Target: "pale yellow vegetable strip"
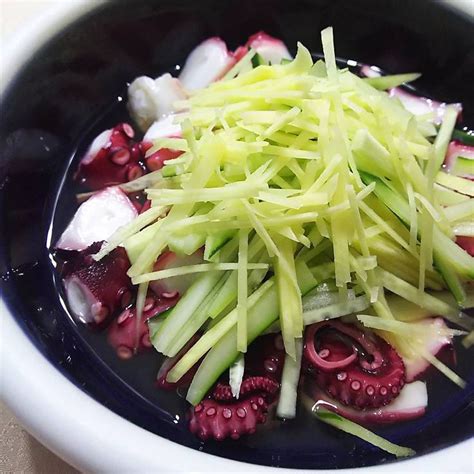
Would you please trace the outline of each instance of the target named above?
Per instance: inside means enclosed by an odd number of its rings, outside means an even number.
[[[233,78],[238,75],[247,64],[251,64],[252,58],[256,55],[256,51],[250,48],[248,52],[223,76],[222,80],[225,81]]]
[[[140,345],[139,337],[141,333],[140,329],[142,318],[144,308],[149,285],[148,282],[140,284],[138,288],[136,301],[135,306],[136,310],[135,327],[134,350],[137,351]]]
[[[355,223],[356,227],[356,231],[358,236],[363,256],[368,257],[370,254],[366,238],[365,231],[362,221],[358,204],[354,189],[352,185],[346,187],[346,190],[351,208]]]
[[[417,208],[415,198],[415,194],[413,188],[412,183],[408,181],[406,185],[407,189],[408,202],[410,207],[410,246],[412,250],[412,254],[417,252],[418,230],[418,223]]]
[[[434,221],[436,222],[440,222],[441,221],[441,217],[437,210],[434,207],[428,200],[426,197],[418,193],[414,193],[414,197],[420,202],[429,213]]]
[[[280,313],[279,317],[282,336],[286,354],[293,359],[296,359],[296,347],[294,334],[295,334],[294,322],[292,317],[291,310],[288,306],[285,296],[288,290],[285,277],[284,278],[285,273],[281,269],[283,257],[277,257],[274,266],[275,277],[278,287],[278,293],[280,309]]]
[[[330,215],[331,228],[333,245],[335,268],[335,275],[336,285],[341,288],[346,287],[346,284],[351,281],[349,262],[349,252],[347,232],[348,226],[351,225],[349,217],[346,212],[342,213],[334,213]],[[337,205],[346,200],[346,196],[345,183],[344,183],[341,175],[339,175],[339,181],[334,200],[334,204]]]
[[[369,185],[364,187],[362,190],[357,193],[356,197],[358,201],[360,201],[364,199],[374,191],[375,187],[375,182],[373,182]]]
[[[458,308],[450,305],[442,300],[435,297],[425,292],[420,296],[418,289],[403,280],[388,272],[381,270],[380,274],[382,278],[383,285],[390,291],[404,298],[409,301],[418,305],[424,308],[431,309],[436,308],[436,313],[441,315],[454,322],[456,322],[459,312]]]
[[[248,214],[249,219],[255,229],[255,230],[265,244],[268,253],[270,257],[277,255],[279,255],[279,251],[264,226],[256,217],[254,212],[252,208],[248,202],[242,199],[242,203],[246,209]]]
[[[433,220],[426,208],[422,209],[420,218],[421,222],[420,231],[420,255],[419,270],[418,293],[422,299],[425,287],[426,271],[432,269],[433,247]]]
[[[265,154],[273,154],[279,156],[292,158],[296,158],[308,160],[320,159],[320,153],[312,151],[291,148],[274,145],[267,145],[264,149]]]
[[[132,278],[132,282],[135,284],[139,284],[145,282],[160,280],[168,278],[190,274],[214,271],[238,270],[240,264],[236,263],[206,263],[204,264],[189,265],[185,266],[167,269],[143,274]],[[268,269],[268,264],[260,263],[247,263],[247,270],[259,270]]]
[[[142,190],[155,184],[163,180],[165,180],[168,178],[163,178],[161,169],[144,175],[134,180],[118,185],[119,188],[125,192],[133,192]]]
[[[453,189],[465,195],[472,197],[474,197],[474,187],[471,180],[464,178],[448,174],[440,170],[436,176],[436,182],[441,185],[450,189]]]
[[[453,230],[454,234],[458,236],[467,236],[474,237],[474,222],[470,221],[471,222],[460,222],[455,224]]]
[[[248,230],[239,230],[239,246],[238,259],[237,278],[238,286],[237,309],[237,349],[241,352],[246,352],[247,348],[247,320],[248,276]]]
[[[359,203],[359,208],[375,223],[387,234],[395,241],[399,244],[404,248],[411,251],[409,244],[402,238],[375,212],[364,202]]]
[[[335,81],[337,80],[337,71],[335,55],[334,47],[333,34],[333,27],[328,27],[321,32],[321,39],[323,47],[324,57],[326,65],[328,76],[330,80]]]
[[[150,189],[146,190],[148,197],[163,205],[183,204],[190,203],[201,202],[220,201],[234,199],[256,197],[259,192],[267,188],[266,183],[255,183],[251,181],[246,181],[241,183],[232,183],[218,188],[192,189],[186,189],[182,190],[176,189],[158,190]]]
[[[385,320],[376,316],[363,314],[358,314],[357,319],[367,327],[384,331],[396,333],[408,337],[417,337],[416,332],[425,333],[428,329],[426,325],[415,322],[406,322],[394,320]],[[445,329],[436,328],[435,331],[437,336],[444,336],[448,337],[465,335],[466,332],[447,328]]]
[[[290,122],[298,116],[302,111],[297,107],[293,107],[284,114],[269,127],[265,131],[262,135],[264,137],[269,137],[274,133],[278,131],[285,125]]]
[[[462,388],[466,388],[466,382],[453,371],[428,351],[413,347],[411,348],[416,351],[432,365],[442,373],[454,383]]]
[[[94,260],[99,261],[127,239],[166,213],[168,208],[164,206],[157,206],[149,209],[135,218],[133,221],[118,229],[107,241],[96,254],[93,255]]]
[[[470,220],[472,223],[474,220],[474,199],[453,205],[446,207],[444,210],[446,216],[449,221],[452,222],[463,220]]]
[[[462,341],[463,346],[467,349],[468,349],[474,345],[474,331],[471,331]]]
[[[153,141],[153,146],[147,151],[145,156],[148,157],[157,151],[163,148],[167,148],[171,149],[185,152],[190,151],[186,140],[181,138],[160,138]]]
[[[312,192],[320,190],[323,185],[332,177],[343,160],[340,155],[336,155],[325,167],[322,173],[317,179],[310,187],[307,192]]]

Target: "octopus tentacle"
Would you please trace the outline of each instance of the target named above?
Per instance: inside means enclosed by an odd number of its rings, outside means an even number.
[[[144,174],[144,168],[141,162],[143,155],[143,151],[139,144],[133,141],[135,133],[132,127],[126,123],[120,123],[112,129],[103,132],[95,138],[79,165],[75,178],[90,189],[97,190],[105,187],[122,183],[138,178]]]
[[[230,385],[220,382],[214,387],[209,396],[191,410],[190,431],[203,440],[209,439],[222,440],[229,437],[235,439],[255,432],[258,424],[265,423],[269,405],[274,402],[279,391],[281,374],[284,361],[284,349],[281,336],[272,334],[263,337],[250,346],[245,358],[245,374],[241,385],[238,400],[233,395]]]
[[[110,345],[115,348],[118,357],[122,359],[129,359],[135,354],[151,348],[152,344],[150,340],[148,323],[147,320],[167,310],[176,303],[176,299],[161,300],[152,293],[150,291],[145,301],[141,320],[137,324],[136,315],[136,307],[132,306],[123,310],[116,319],[114,319],[108,329],[108,333],[107,338]]]
[[[213,439],[221,441],[226,438],[239,439],[242,435],[253,434],[258,424],[265,423],[268,406],[263,396],[258,395],[254,395],[237,403],[227,403],[219,402],[213,399],[205,399],[195,407],[192,410],[189,426],[190,431],[203,440]]]
[[[240,389],[239,398],[260,392],[264,392],[267,397],[272,397],[279,391],[279,383],[272,379],[265,376],[252,376],[243,380]],[[221,383],[218,383],[214,389],[211,395],[212,398],[217,401],[226,401],[235,400],[230,385]]]
[[[64,280],[64,285],[69,306],[75,318],[86,323],[102,324],[119,309],[129,302],[131,298],[131,282],[127,274],[130,264],[127,254],[122,247],[118,247],[100,261],[96,261],[91,257],[100,247],[101,243],[96,243],[82,251],[62,251],[58,254],[66,260],[62,267],[62,273]]]
[[[362,409],[369,408],[376,408],[386,405],[398,396],[405,382],[405,367],[401,358],[392,346],[382,339],[374,334],[361,330],[357,326],[336,321],[326,321],[312,326],[306,331],[304,354],[305,360],[314,376],[316,383],[334,398],[346,405]]]

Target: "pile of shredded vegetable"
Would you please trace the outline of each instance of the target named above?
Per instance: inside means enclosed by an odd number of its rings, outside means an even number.
[[[455,192],[437,184],[444,179],[440,170],[457,117],[457,110],[447,107],[439,130],[428,116],[414,116],[382,89],[418,77],[402,75],[370,82],[336,66],[331,27],[322,32],[324,59],[314,63],[310,52],[300,43],[295,59],[284,64],[252,66],[252,50],[220,80],[194,93],[180,105],[174,121],[181,124],[183,137],[158,139],[148,154],[164,147],[184,152],[161,169],[135,181],[134,188],[145,190],[152,207],[114,235],[94,258],[100,259],[118,245],[124,245],[132,264],[128,274],[139,287],[137,309],[142,309],[149,282],[195,272],[196,281],[176,306],[157,322],[151,321],[151,340],[158,351],[172,358],[201,330],[203,334],[170,371],[168,381],[177,381],[205,355],[186,398],[196,405],[224,370],[242,374],[239,356],[257,336],[272,330],[281,330],[289,363],[299,364],[304,326],[326,319],[356,314],[360,323],[382,334],[404,357],[423,357],[461,387],[464,381],[424,349],[419,339],[427,336],[424,327],[413,321],[427,315],[439,314],[469,332],[474,324],[459,310],[467,303],[466,282],[474,278],[474,259],[453,242],[455,225],[473,220],[472,201],[457,199]],[[152,271],[157,258],[168,249],[188,256],[204,246],[204,264]]]

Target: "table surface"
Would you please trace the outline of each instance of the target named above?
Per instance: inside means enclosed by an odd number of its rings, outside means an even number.
[[[0,473],[25,473],[74,474],[78,472],[47,449],[24,430],[11,412],[4,404],[0,401]],[[15,34],[18,29],[27,24],[39,13],[52,4],[58,3],[58,0],[0,0],[0,45],[5,43],[11,35]],[[458,5],[468,11],[474,8],[474,0],[457,0]]]

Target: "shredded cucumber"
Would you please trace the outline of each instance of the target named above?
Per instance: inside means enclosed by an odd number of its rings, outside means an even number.
[[[394,88],[407,83],[412,82],[418,79],[422,75],[418,73],[407,73],[405,74],[400,74],[383,76],[371,77],[364,78],[363,80],[369,84],[377,89],[384,90]]]
[[[300,377],[301,366],[303,347],[303,341],[301,338],[296,340],[296,344],[295,359],[294,359],[288,354],[286,354],[282,376],[279,400],[277,407],[277,416],[281,418],[288,419],[295,418],[296,414],[297,396],[298,385]]]
[[[365,428],[333,412],[319,408],[315,408],[313,412],[317,417],[320,420],[340,430],[358,437],[383,450],[398,457],[408,457],[416,454],[413,449],[401,446],[393,443],[385,439]]]

